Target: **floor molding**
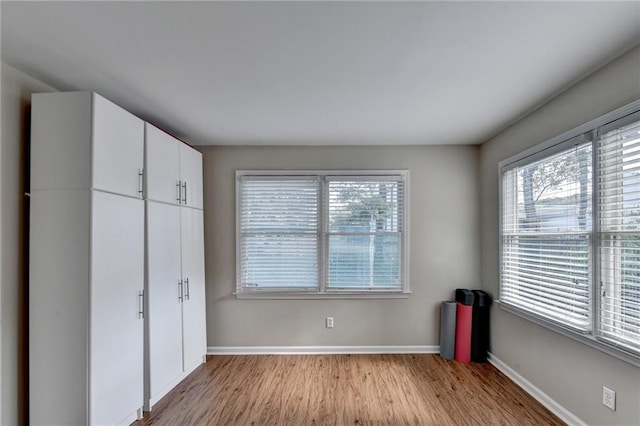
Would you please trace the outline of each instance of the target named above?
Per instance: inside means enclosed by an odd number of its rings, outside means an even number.
[[[566,423],[570,425],[582,426],[586,426],[587,424],[553,399],[501,360],[489,352],[488,361],[533,397],[544,406]]]
[[[417,345],[415,346],[209,346],[207,353],[209,355],[304,355],[337,354],[430,354],[439,353],[439,345]]]

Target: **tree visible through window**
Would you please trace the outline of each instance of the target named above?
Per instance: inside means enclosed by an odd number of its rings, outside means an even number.
[[[573,328],[584,330],[590,328],[591,314],[591,301],[590,297],[591,279],[589,263],[591,256],[589,240],[592,225],[591,204],[591,144],[580,144],[546,158],[509,170],[503,176],[503,253],[501,299],[529,311],[540,314]]]
[[[394,181],[356,180],[352,178],[329,178],[327,183],[329,226],[327,234],[328,256],[328,278],[327,287],[332,288],[366,287],[373,288],[400,288],[401,218],[399,208],[399,188],[402,182]]]
[[[505,307],[577,332],[586,338],[640,357],[640,111],[605,122],[601,126],[532,154],[507,161],[501,170],[501,262],[500,300]]]
[[[404,271],[405,188],[406,173],[368,173],[364,176],[353,172],[343,175],[314,171],[307,174],[283,173],[238,172],[238,255],[239,261],[237,290],[239,294],[257,292],[291,293],[295,292],[318,293],[343,292],[405,292]]]

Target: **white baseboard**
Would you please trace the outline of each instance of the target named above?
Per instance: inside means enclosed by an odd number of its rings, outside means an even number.
[[[565,408],[540,389],[534,385],[512,368],[496,357],[493,354],[489,353],[488,361],[492,364],[549,410],[566,423],[573,426],[586,426],[586,423]]]
[[[439,353],[439,345],[417,345],[415,346],[212,346],[208,347],[208,355],[303,355],[340,354],[428,354]]]

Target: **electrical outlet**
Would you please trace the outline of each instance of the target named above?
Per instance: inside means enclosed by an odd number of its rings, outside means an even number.
[[[326,317],[326,328],[333,328],[334,326],[334,318],[332,317]]]
[[[602,404],[614,411],[615,411],[616,407],[616,394],[613,390],[608,388],[605,386],[603,386],[602,400]]]

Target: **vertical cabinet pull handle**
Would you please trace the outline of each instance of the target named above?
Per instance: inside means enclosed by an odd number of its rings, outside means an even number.
[[[144,169],[139,169],[138,174],[138,194],[139,194],[142,199],[144,195]]]
[[[181,194],[181,190],[182,186],[181,185],[181,181],[177,181],[176,185],[177,189],[177,197],[176,201],[177,201],[179,205],[181,202],[182,197]]]
[[[184,299],[183,294],[183,280],[179,280],[178,285],[178,301],[182,303]]]
[[[186,180],[183,184],[183,202],[186,206],[187,202],[187,184]]]
[[[186,289],[185,298],[186,300],[190,300],[189,289],[189,278],[187,278],[185,279]]]
[[[140,319],[144,319],[144,290],[141,290],[138,295],[138,318]]]

